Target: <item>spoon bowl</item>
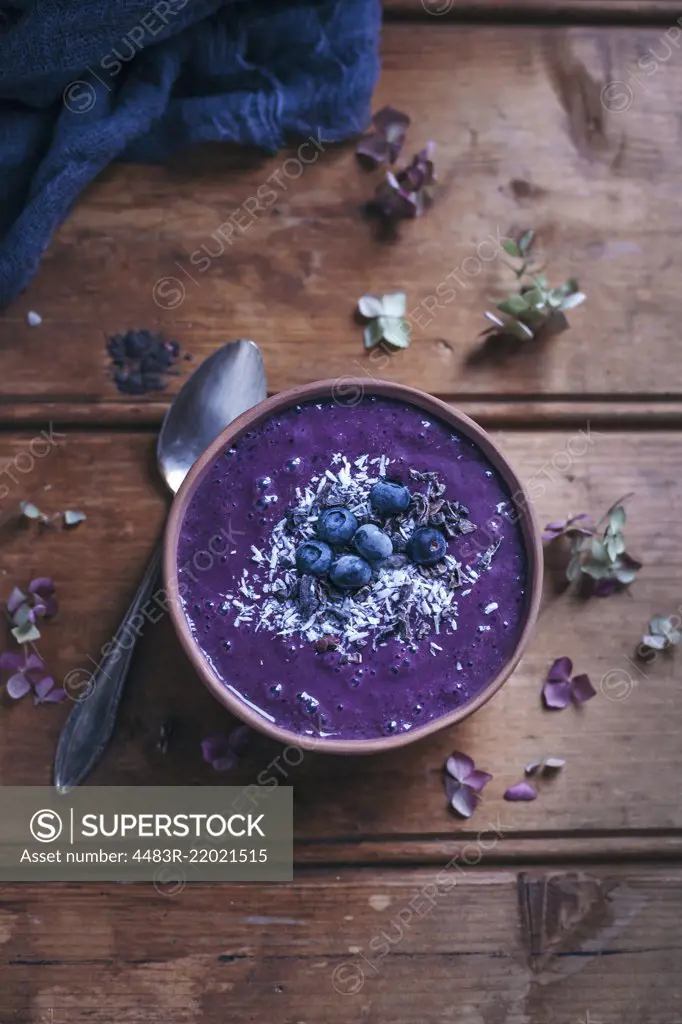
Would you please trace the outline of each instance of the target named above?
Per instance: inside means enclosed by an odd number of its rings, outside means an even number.
[[[196,460],[230,422],[265,398],[267,393],[265,373],[259,349],[253,341],[242,339],[223,346],[202,362],[180,390],[166,413],[157,442],[157,461],[160,471],[171,491],[176,494],[185,477]]]

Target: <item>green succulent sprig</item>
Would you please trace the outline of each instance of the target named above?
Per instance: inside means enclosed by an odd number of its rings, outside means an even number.
[[[571,557],[566,570],[567,579],[572,582],[583,573],[594,581],[594,593],[599,596],[606,596],[621,586],[627,586],[635,580],[637,573],[643,564],[628,554],[623,530],[626,520],[624,502],[632,495],[626,495],[611,506],[602,518],[590,532],[576,532],[571,535]]]
[[[579,288],[578,281],[572,278],[555,288],[551,288],[543,267],[535,263],[530,253],[535,233],[528,229],[516,240],[509,238],[502,242],[505,252],[516,260],[518,264],[508,264],[516,277],[517,289],[495,304],[495,312],[486,311],[484,315],[494,325],[481,333],[485,335],[509,335],[525,341],[534,338],[554,315],[576,307],[584,301],[586,296]]]

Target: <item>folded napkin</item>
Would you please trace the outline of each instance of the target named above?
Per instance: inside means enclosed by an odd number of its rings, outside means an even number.
[[[195,142],[223,140],[259,146],[273,153],[290,139],[312,136],[333,143],[362,131],[368,125],[371,97],[378,72],[380,0],[35,0],[0,1],[0,309],[28,284],[51,237],[82,189],[114,159],[158,163],[179,148]]]

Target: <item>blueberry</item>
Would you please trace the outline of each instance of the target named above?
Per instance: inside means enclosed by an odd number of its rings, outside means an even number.
[[[370,581],[372,572],[369,564],[357,555],[341,555],[332,565],[330,571],[330,578],[337,587],[347,590],[359,589]]]
[[[370,492],[370,501],[373,507],[380,515],[385,516],[396,514],[406,510],[410,501],[410,491],[403,484],[387,481],[379,481],[372,488]]]
[[[322,575],[329,569],[332,559],[332,552],[328,545],[320,541],[312,540],[300,545],[296,552],[296,566],[301,573],[308,573],[316,575]]]
[[[316,532],[321,539],[331,544],[341,545],[347,543],[354,535],[358,527],[358,523],[354,514],[344,507],[333,507],[326,510],[319,516],[316,527]]]
[[[433,565],[443,558],[447,550],[447,542],[445,537],[439,530],[428,527],[415,529],[410,539],[408,551],[414,563],[421,565]]]
[[[366,560],[371,562],[383,560],[391,555],[393,550],[391,538],[376,525],[367,524],[360,527],[353,536],[353,544],[360,555]]]

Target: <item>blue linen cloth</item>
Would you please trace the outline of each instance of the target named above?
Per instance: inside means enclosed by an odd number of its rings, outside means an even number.
[[[114,159],[159,163],[175,150],[195,142],[223,140],[259,146],[273,153],[290,139],[310,136],[336,142],[365,130],[369,120],[371,98],[379,68],[380,0],[34,0],[0,1],[0,309],[28,284],[52,235],[83,188]]]

